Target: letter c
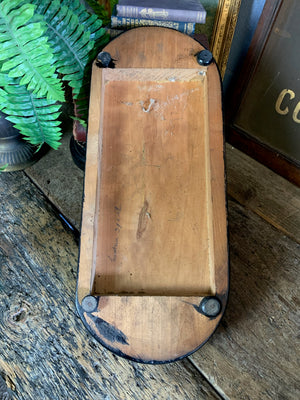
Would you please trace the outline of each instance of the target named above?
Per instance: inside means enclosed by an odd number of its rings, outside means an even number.
[[[283,100],[286,95],[289,95],[291,101],[294,97],[295,99],[295,93],[291,90],[287,89],[283,89],[281,93],[280,93],[276,102],[276,104],[275,108],[278,114],[279,113],[280,115],[284,115],[288,114],[290,108],[286,107],[283,109],[281,109],[281,107]],[[297,117],[297,113],[294,112],[295,116],[295,118]]]

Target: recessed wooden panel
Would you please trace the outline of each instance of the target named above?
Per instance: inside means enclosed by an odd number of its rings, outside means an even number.
[[[164,77],[161,70],[156,81],[154,71],[114,70],[107,73],[103,70],[104,105],[101,117],[104,135],[101,141],[101,160],[99,180],[99,193],[96,225],[97,231],[95,258],[94,294],[194,295],[214,294],[213,245],[211,215],[210,174],[206,81],[205,70],[201,76],[198,70],[173,70],[171,77],[167,70]]]

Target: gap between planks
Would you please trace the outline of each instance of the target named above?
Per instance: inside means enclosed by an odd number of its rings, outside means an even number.
[[[230,196],[240,204],[252,211],[271,225],[300,245],[300,188],[285,179],[250,157],[228,144],[227,143],[226,148],[227,193]]]
[[[202,377],[210,386],[216,393],[219,396],[224,400],[229,400],[231,399],[227,396],[225,394],[221,389],[219,386],[215,386],[210,380],[208,375],[203,372],[200,368],[193,360],[189,355],[187,358],[188,360],[191,364],[197,371]]]

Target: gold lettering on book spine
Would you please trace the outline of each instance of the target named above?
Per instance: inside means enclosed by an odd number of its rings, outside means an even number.
[[[149,8],[150,9],[145,8],[140,11],[140,16],[145,19],[161,19],[163,20],[168,18],[168,11],[163,9],[160,11],[154,11],[153,9]]]
[[[227,62],[234,33],[239,11],[241,2],[241,0],[219,0],[219,2],[215,18],[214,26],[210,46],[212,52],[217,63],[219,67],[222,78],[223,78],[225,73]]]

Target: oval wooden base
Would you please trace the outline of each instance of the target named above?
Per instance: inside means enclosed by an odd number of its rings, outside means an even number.
[[[117,354],[130,359],[147,363],[160,363],[178,360],[190,354],[204,344],[217,327],[226,305],[228,285],[228,268],[221,90],[218,69],[214,62],[206,66],[199,66],[197,56],[204,48],[190,37],[173,30],[161,28],[140,28],[125,32],[103,49],[111,55],[112,61],[107,69],[94,62],[92,77],[86,163],[85,188],[82,223],[77,295],[78,310],[85,325],[102,344]]]
[[[77,304],[78,311],[86,326],[101,344],[116,354],[134,361],[153,364],[175,361],[183,358],[200,348],[214,332],[220,320],[224,310],[226,296],[220,299],[222,303],[222,312],[216,317],[208,317],[202,314],[199,306],[203,298],[199,297],[134,296],[97,296],[97,308],[91,312],[85,312],[81,306]]]

